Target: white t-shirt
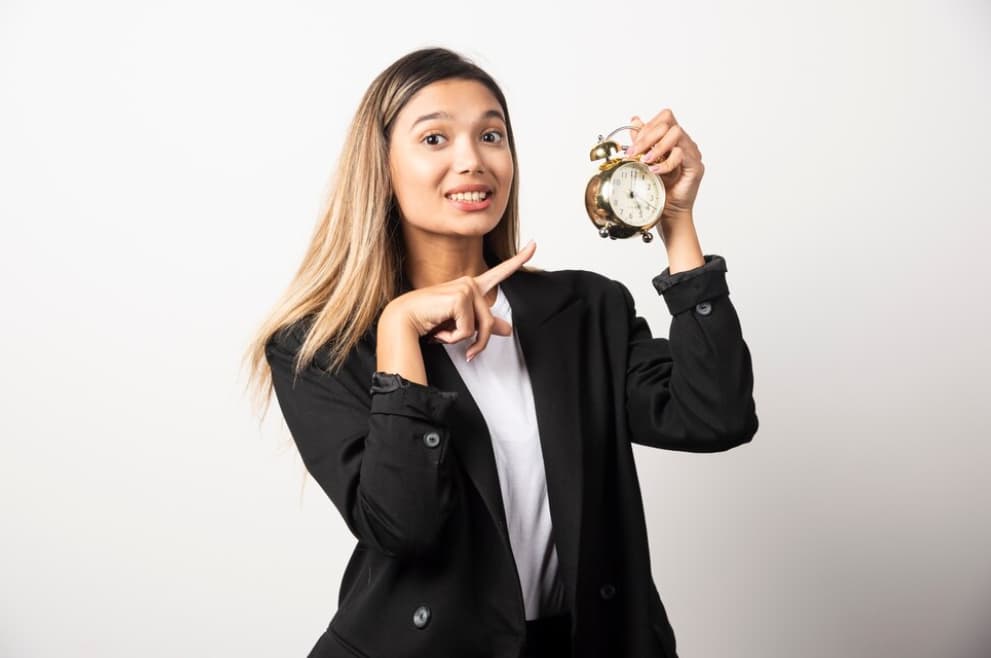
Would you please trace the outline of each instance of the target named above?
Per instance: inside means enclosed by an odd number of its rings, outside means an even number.
[[[561,613],[566,610],[565,592],[558,573],[558,556],[552,537],[552,527],[543,459],[530,380],[515,331],[512,336],[491,335],[485,349],[468,363],[464,358],[473,338],[444,346],[482,414],[490,433],[506,514],[510,539],[522,590],[527,620]],[[496,301],[491,307],[492,314],[512,323],[511,306],[499,286]]]

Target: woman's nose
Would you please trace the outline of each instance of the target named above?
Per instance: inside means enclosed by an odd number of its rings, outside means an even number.
[[[459,139],[455,147],[455,169],[460,173],[483,170],[483,162],[479,144],[475,143],[472,139],[469,138]]]

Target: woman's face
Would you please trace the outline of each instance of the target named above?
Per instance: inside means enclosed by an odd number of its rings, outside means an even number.
[[[432,83],[415,94],[399,113],[393,125],[389,149],[389,164],[394,192],[407,229],[442,235],[483,236],[497,225],[505,210],[514,171],[505,122],[498,101],[485,85],[476,81],[452,79]],[[451,193],[466,186],[484,189],[488,194],[476,193],[454,199],[450,198]]]

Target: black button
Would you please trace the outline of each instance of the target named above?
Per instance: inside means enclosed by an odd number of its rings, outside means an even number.
[[[420,606],[415,611],[413,617],[413,622],[416,627],[421,629],[425,627],[429,622],[431,614],[429,607],[425,606]]]
[[[698,314],[705,316],[711,314],[711,304],[708,302],[702,302],[697,304],[695,308]]]
[[[603,599],[608,600],[612,599],[615,596],[616,590],[614,585],[608,583],[603,585],[600,589],[600,594]]]
[[[427,447],[434,448],[438,446],[440,442],[440,436],[436,431],[431,431],[423,434],[423,441]]]

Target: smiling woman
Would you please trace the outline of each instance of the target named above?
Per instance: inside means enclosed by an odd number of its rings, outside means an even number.
[[[657,275],[652,281],[673,316],[669,339],[653,337],[625,285],[593,271],[546,271],[526,266],[537,246],[518,247],[518,164],[507,102],[495,80],[471,62],[444,48],[428,48],[405,55],[376,77],[366,92],[350,127],[328,205],[297,273],[249,348],[253,382],[269,401],[273,390],[305,466],[339,511],[356,542],[337,595],[337,610],[309,653],[311,657],[411,658],[415,657],[502,658],[625,656],[677,658],[675,636],[652,578],[645,520],[632,444],[695,452],[722,451],[750,441],[757,429],[750,357],[726,283],[726,261],[710,253],[699,266]],[[701,261],[691,228],[683,213],[668,229],[669,254]],[[671,176],[692,196],[698,180],[695,152],[686,141],[685,156],[669,156]],[[650,135],[673,142],[686,139],[683,132],[662,130],[674,117],[664,112],[648,126]]]
[[[476,275],[487,269],[482,252],[482,237],[495,228],[505,215],[515,172],[514,157],[509,144],[507,123],[498,99],[488,86],[475,80],[448,79],[435,82],[418,91],[396,117],[389,146],[389,165],[394,194],[397,200],[408,261],[412,263],[413,287],[421,288],[464,275]]]

